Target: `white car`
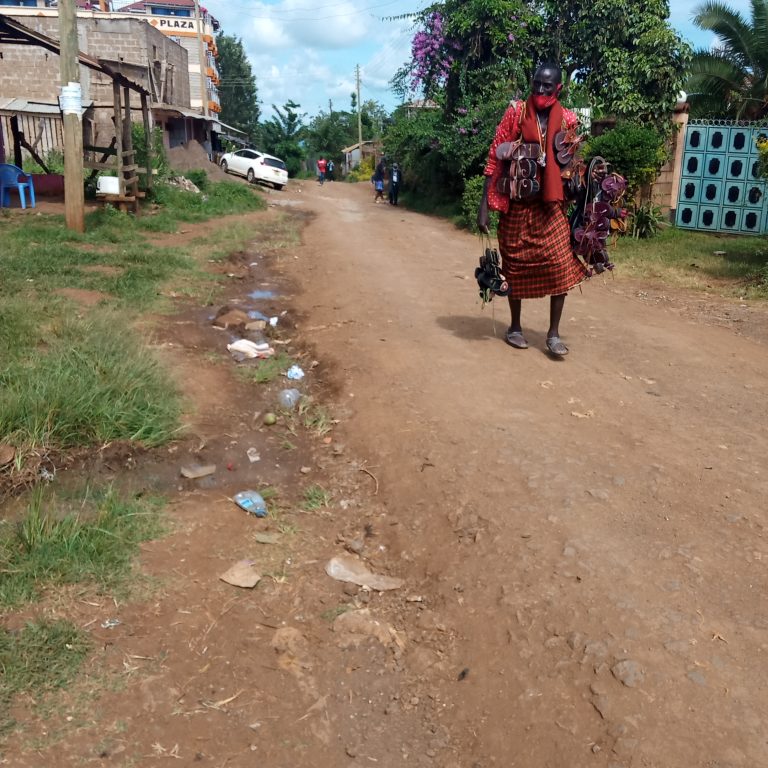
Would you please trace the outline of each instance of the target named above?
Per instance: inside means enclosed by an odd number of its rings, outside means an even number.
[[[287,184],[288,175],[285,163],[279,158],[251,149],[244,149],[224,154],[220,160],[220,166],[225,172],[243,176],[251,183],[255,181],[261,181],[269,183],[279,190]]]

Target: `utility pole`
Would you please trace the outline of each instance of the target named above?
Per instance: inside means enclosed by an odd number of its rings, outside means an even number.
[[[59,0],[58,7],[60,50],[60,74],[63,87],[62,100],[64,143],[65,219],[67,228],[79,232],[84,232],[84,197],[82,107],[78,42],[75,0]]]
[[[207,117],[209,113],[208,110],[207,85],[207,58],[204,47],[204,43],[202,34],[203,26],[202,18],[200,11],[199,0],[194,0],[194,5],[195,21],[197,30],[198,50],[198,54],[200,65],[200,82],[202,106],[202,114]]]
[[[333,113],[333,106],[332,101],[333,100],[329,99],[329,115],[332,119]]]
[[[356,67],[356,89],[357,97],[358,137],[361,162],[362,160],[362,153],[363,149],[362,144],[362,132],[361,109],[360,84],[360,67],[359,63]]]

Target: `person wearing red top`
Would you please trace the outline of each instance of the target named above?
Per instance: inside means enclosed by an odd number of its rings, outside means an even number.
[[[317,168],[318,180],[321,186],[324,182],[327,168],[327,162],[322,156],[317,162]]]
[[[498,239],[503,274],[510,286],[509,300],[511,315],[511,324],[506,334],[507,343],[518,350],[529,347],[521,326],[522,299],[550,296],[550,321],[546,339],[546,350],[555,357],[564,357],[569,351],[560,337],[559,326],[567,293],[587,276],[587,270],[574,255],[571,244],[561,172],[554,145],[554,137],[558,132],[576,128],[577,115],[562,107],[558,100],[562,85],[562,71],[556,64],[543,64],[537,68],[532,79],[532,92],[527,101],[512,102],[498,126],[485,169],[486,180],[477,218],[478,229],[488,234],[489,210],[499,211]]]

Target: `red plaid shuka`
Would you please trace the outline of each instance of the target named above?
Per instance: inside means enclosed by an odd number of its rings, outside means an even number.
[[[516,299],[538,298],[566,293],[582,281],[587,275],[586,269],[574,255],[570,240],[570,231],[562,203],[535,201],[510,201],[508,212],[500,214],[498,231],[499,249],[502,261],[502,271],[511,286],[510,297]]]

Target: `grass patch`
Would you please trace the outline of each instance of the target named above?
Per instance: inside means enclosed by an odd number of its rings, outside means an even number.
[[[331,499],[330,493],[317,483],[305,489],[303,496],[302,508],[306,511],[315,511],[329,506]]]
[[[175,231],[177,222],[197,222],[226,215],[266,209],[266,202],[262,197],[247,185],[230,181],[222,181],[209,183],[204,194],[195,194],[167,184],[157,185],[153,192],[153,200],[162,207],[157,214],[137,219],[138,226],[142,229],[155,232],[160,231]]]
[[[110,589],[120,585],[130,576],[132,560],[137,553],[140,543],[159,536],[163,529],[158,498],[125,498],[111,488],[98,492],[86,491],[85,497],[75,501],[58,497],[39,487],[33,493],[27,512],[21,520],[14,525],[6,521],[0,529],[0,608],[8,609],[37,599],[44,588],[50,585],[74,584],[83,582],[96,585],[100,589]]]
[[[138,338],[119,331],[120,318],[108,312],[84,320],[72,319],[53,329],[46,336],[47,345],[22,349],[15,338],[5,350],[11,362],[0,371],[0,436],[24,452],[36,451],[45,453],[121,440],[138,442],[148,446],[156,446],[170,439],[177,431],[181,404],[176,391],[152,354],[142,346]],[[31,342],[29,328],[26,332],[25,347]]]
[[[86,634],[68,621],[39,621],[29,623],[19,631],[0,629],[0,716],[0,734],[13,726],[8,709],[16,695],[26,693],[38,700],[41,696],[66,686],[73,680],[89,651],[89,642]]]
[[[626,237],[620,238],[612,253],[621,273],[645,279],[660,280],[671,286],[703,290],[719,289],[723,294],[757,298],[768,298],[768,244],[765,238],[753,237],[720,236],[683,230],[670,227],[653,239],[641,240]],[[714,254],[721,250],[725,255]]]
[[[279,352],[272,357],[262,360],[255,364],[245,366],[241,365],[236,368],[237,375],[246,380],[260,384],[269,383],[285,373],[290,368],[294,361],[284,352]]]
[[[298,413],[300,418],[305,428],[318,436],[324,436],[332,429],[332,420],[328,411],[324,406],[316,404],[311,397],[303,397],[299,404]]]

